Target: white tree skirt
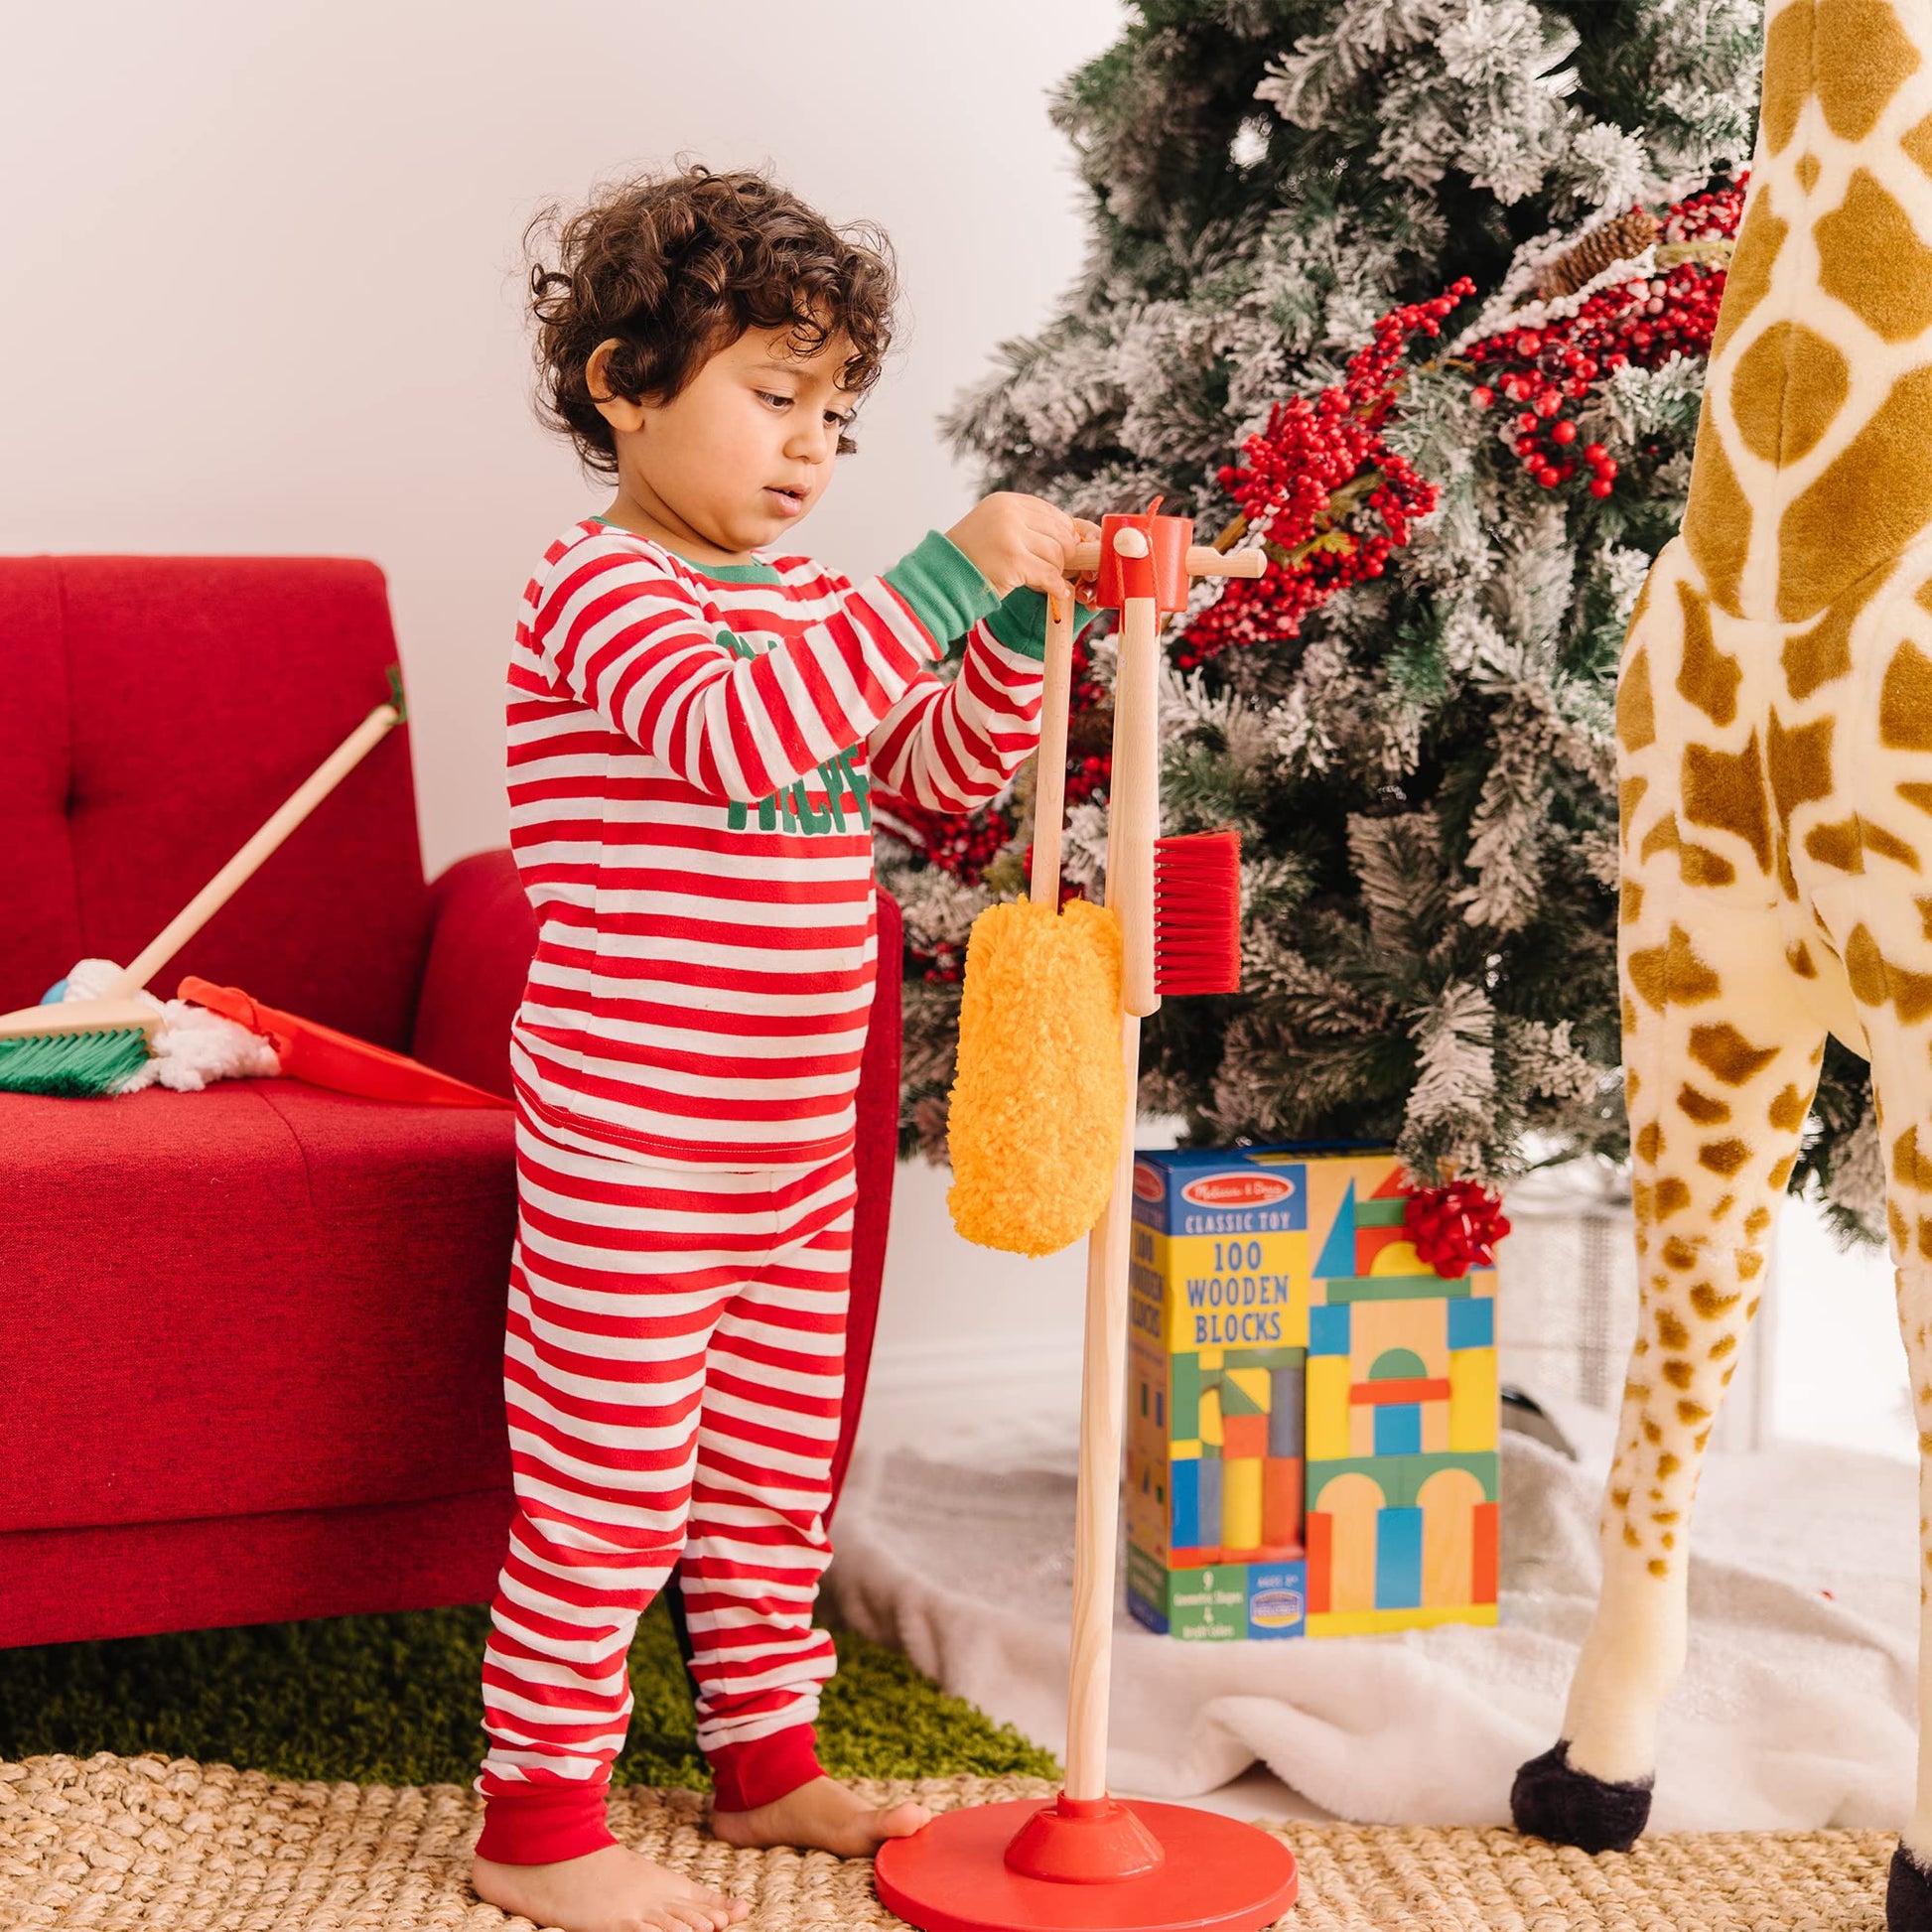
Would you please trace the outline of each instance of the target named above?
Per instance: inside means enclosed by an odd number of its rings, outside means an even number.
[[[1554,1741],[1573,1663],[1592,1608],[1598,1570],[1594,1535],[1612,1427],[1608,1416],[1567,1406],[1559,1418],[1584,1456],[1576,1463],[1510,1431],[1503,1435],[1501,1623],[1363,1637],[1189,1645],[1117,1617],[1110,1781],[1119,1791],[1186,1798],[1212,1791],[1259,1760],[1313,1803],[1353,1821],[1503,1824],[1515,1767]],[[1918,1607],[1915,1470],[1893,1459],[1811,1446],[1710,1458],[1693,1531],[1690,1664],[1663,1717],[1654,1830],[1896,1827],[1909,1815],[1913,1786]],[[1063,1748],[1073,1482],[1067,1443],[1052,1431],[1005,1429],[934,1458],[902,1446],[863,1449],[840,1510],[831,1585],[842,1613],[862,1631],[901,1647],[922,1670],[1050,1750]]]

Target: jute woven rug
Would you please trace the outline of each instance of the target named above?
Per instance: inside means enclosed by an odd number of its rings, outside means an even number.
[[[400,1788],[279,1780],[221,1764],[102,1754],[83,1760],[56,1754],[0,1763],[0,1928],[157,1927],[187,1932],[530,1932],[529,1925],[481,1902],[468,1885],[469,1855],[481,1823],[478,1797],[459,1785]],[[1684,1836],[1644,1842],[1634,1854],[1590,1857],[1496,1830],[1293,1825],[1280,1828],[1302,1863],[1302,1898],[1284,1926],[1310,1932],[1879,1932],[1891,1835],[1873,1831]],[[900,1927],[873,1896],[869,1863],[789,1851],[736,1852],[706,1834],[697,1794],[621,1786],[612,1799],[612,1827],[626,1844],[756,1902],[746,1932]],[[961,1778],[867,1786],[883,1798],[912,1796],[935,1808],[1049,1792],[1038,1780]]]

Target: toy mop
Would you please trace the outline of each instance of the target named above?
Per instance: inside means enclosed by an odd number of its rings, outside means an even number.
[[[0,1016],[0,1090],[83,1097],[113,1093],[148,1060],[163,1014],[159,1003],[138,997],[151,977],[190,940],[403,715],[399,683],[391,671],[394,701],[378,705],[128,966],[100,988],[96,997],[60,999],[57,987],[47,1003]]]
[[[1293,1904],[1299,1879],[1294,1856],[1280,1841],[1240,1821],[1170,1804],[1116,1800],[1105,1786],[1140,1020],[1156,1010],[1162,992],[1233,990],[1232,840],[1227,835],[1158,842],[1158,634],[1162,615],[1184,609],[1191,574],[1258,576],[1266,566],[1259,551],[1227,555],[1190,544],[1191,520],[1149,513],[1105,518],[1099,543],[1075,554],[1074,569],[1098,568],[1097,601],[1121,612],[1106,870],[1107,912],[1118,927],[1117,1005],[1110,1045],[1121,1071],[1120,1110],[1105,1147],[1111,1173],[1104,1211],[1090,1234],[1074,1565],[1066,1777],[1058,1798],[965,1808],[886,1843],[875,1863],[880,1899],[922,1932],[1260,1932]],[[1037,1068],[1009,1058],[1009,1075],[1029,1097],[990,1116],[981,1106],[984,1067],[969,1065],[969,1042],[962,1025],[960,1081],[955,1090],[954,1160],[990,1169],[975,1141],[989,1135],[1011,1149],[1008,1184],[1017,1200],[1031,1180],[1024,1122],[1031,1117],[1043,1136],[1062,1103],[1054,1083],[1065,1071],[1061,1055]],[[1033,908],[1057,899],[1058,790],[1051,782],[1051,748],[1042,749],[1040,831],[1050,798],[1054,829],[1044,845],[1036,834]],[[978,1020],[1019,1024],[1039,989],[1014,981],[1001,997],[1018,1001],[1008,1015],[980,1011]],[[1099,925],[1078,926],[1062,942],[1099,950],[1104,975],[1111,945]],[[991,1054],[999,1045],[998,1025],[979,1027],[971,1055]]]

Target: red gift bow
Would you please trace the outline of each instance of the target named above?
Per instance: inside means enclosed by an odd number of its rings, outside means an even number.
[[[1445,1279],[1459,1279],[1475,1267],[1493,1267],[1495,1245],[1510,1232],[1511,1224],[1502,1211],[1501,1198],[1476,1181],[1464,1178],[1433,1187],[1410,1189],[1405,1202],[1405,1224],[1411,1242],[1421,1259]]]

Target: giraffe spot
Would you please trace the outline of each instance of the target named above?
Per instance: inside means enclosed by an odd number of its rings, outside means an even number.
[[[1616,739],[1626,752],[1636,753],[1655,741],[1655,714],[1647,648],[1639,647],[1631,655],[1623,667],[1618,683],[1615,704]]]
[[[1690,1205],[1692,1196],[1688,1185],[1677,1176],[1670,1176],[1658,1181],[1655,1191],[1655,1217],[1660,1220]]]
[[[1708,1419],[1712,1412],[1691,1398],[1680,1398],[1676,1406],[1677,1415],[1680,1422],[1686,1426],[1690,1426]]]
[[[1657,1471],[1660,1479],[1666,1480],[1681,1467],[1680,1459],[1675,1453],[1666,1452],[1658,1458]]]
[[[1850,819],[1814,827],[1805,838],[1805,851],[1817,862],[1851,874],[1863,874],[1866,851],[1902,864],[1916,873],[1920,868],[1916,850],[1875,823],[1855,813]]]
[[[1818,276],[1822,289],[1858,314],[1867,327],[1889,344],[1912,340],[1932,322],[1932,249],[1921,242],[1906,210],[1869,171],[1856,168],[1841,205],[1813,223],[1819,254]]]
[[[1843,141],[1861,141],[1868,135],[1899,86],[1920,65],[1920,56],[1886,0],[1817,0],[1814,85],[1829,128]]]
[[[1725,1192],[1711,1209],[1712,1220],[1721,1220],[1729,1212],[1735,1201],[1735,1195]]]
[[[1880,742],[1889,748],[1912,751],[1932,750],[1932,660],[1909,639],[1902,642],[1888,664],[1881,686],[1878,717]]]
[[[1632,1194],[1634,1216],[1641,1236],[1641,1230],[1654,1219],[1653,1191],[1649,1184],[1639,1179],[1633,1179]]]
[[[1698,1433],[1693,1439],[1693,1446],[1696,1451],[1701,1454],[1708,1444],[1712,1431],[1708,1427]]]
[[[1636,923],[1640,920],[1643,896],[1643,887],[1635,881],[1624,880],[1620,888],[1619,916],[1621,923]]]
[[[1639,996],[1656,1011],[1663,1012],[1667,1005],[1696,1005],[1718,997],[1723,988],[1719,976],[1699,957],[1688,934],[1673,921],[1665,945],[1630,953],[1628,961],[1629,978]]]
[[[1764,69],[1760,114],[1762,129],[1771,155],[1780,154],[1792,137],[1805,102],[1814,89],[1813,53],[1816,31],[1811,0],[1797,0],[1772,16],[1766,28]]]
[[[1623,1538],[1626,1545],[1631,1548],[1641,1548],[1640,1542],[1634,1527],[1626,1522],[1623,1529]]]
[[[1697,1124],[1706,1126],[1718,1124],[1729,1119],[1730,1113],[1728,1104],[1700,1092],[1686,1083],[1680,1090],[1676,1103],[1679,1110]]]
[[[1698,1156],[1700,1165],[1710,1171],[1726,1177],[1736,1173],[1750,1159],[1750,1148],[1746,1142],[1735,1138],[1728,1138],[1722,1141],[1701,1145]]]
[[[1662,1442],[1662,1428],[1653,1420],[1646,1416],[1641,1423],[1645,1442],[1654,1447]]]
[[[1655,1579],[1662,1580],[1668,1577],[1669,1571],[1668,1563],[1662,1559],[1654,1558],[1649,1561],[1647,1566],[1648,1572]]]
[[[1809,195],[1815,187],[1821,172],[1821,165],[1815,155],[1808,153],[1801,157],[1793,170],[1803,192]]]
[[[1672,1236],[1665,1243],[1662,1252],[1662,1259],[1667,1267],[1681,1271],[1689,1270],[1697,1265],[1697,1250],[1693,1244],[1680,1236]]]
[[[1787,1084],[1770,1103],[1768,1117],[1770,1125],[1781,1132],[1796,1132],[1802,1127],[1808,1108],[1808,1097],[1794,1084]]]
[[[1898,556],[1932,517],[1932,466],[1922,462],[1923,451],[1932,439],[1932,366],[1920,365],[1907,371],[1824,471],[1785,508],[1779,527],[1778,615],[1787,622],[1805,621],[1829,606],[1845,588]]]
[[[1755,1048],[1744,1035],[1728,1023],[1694,1028],[1689,1035],[1689,1050],[1693,1058],[1726,1084],[1735,1086],[1747,1083],[1776,1058],[1778,1048]]]
[[[1697,1313],[1704,1318],[1714,1320],[1720,1318],[1735,1306],[1739,1299],[1738,1295],[1722,1295],[1709,1283],[1699,1283],[1690,1291],[1690,1301]]]
[[[1640,775],[1624,779],[1618,786],[1619,825],[1619,845],[1627,848],[1630,827],[1636,809],[1649,783],[1648,778]]]
[[[1727,1333],[1720,1337],[1707,1352],[1707,1358],[1714,1361],[1722,1359],[1736,1347],[1736,1335]]]
[[[1915,1127],[1908,1127],[1893,1145],[1892,1172],[1894,1179],[1921,1192],[1932,1192],[1932,1162],[1919,1152]]]
[[[1653,1487],[1648,1493],[1650,1499],[1657,1502],[1662,1502],[1664,1499],[1664,1492],[1659,1488]]]
[[[1849,673],[1853,662],[1849,636],[1860,613],[1890,574],[1881,568],[1868,573],[1835,600],[1821,619],[1809,629],[1788,638],[1780,654],[1789,694],[1795,703],[1804,700],[1823,685]]]
[[[1674,1525],[1681,1520],[1681,1512],[1674,1510],[1652,1512],[1651,1521],[1662,1525]]]
[[[1675,1532],[1667,1530],[1663,1532],[1660,1538],[1662,1545],[1667,1551],[1674,1550],[1676,1541]]]
[[[1736,691],[1742,676],[1738,658],[1716,647],[1708,600],[1684,581],[1677,585],[1682,618],[1682,646],[1676,688],[1680,696],[1695,705],[1722,728],[1729,726],[1736,717]]]
[[[1899,146],[1921,171],[1932,177],[1932,115],[1927,115],[1906,132],[1900,139]]]
[[[1850,394],[1850,367],[1843,353],[1829,340],[1802,324],[1783,319],[1768,326],[1738,358],[1731,375],[1731,413],[1746,448],[1766,463],[1790,465],[1802,460],[1824,436]]]
[[[1702,573],[1713,600],[1729,615],[1740,618],[1739,587],[1750,539],[1752,511],[1722,443],[1708,389],[1702,402],[1688,500],[1682,531],[1687,548]]]
[[[1769,290],[1774,265],[1790,227],[1774,213],[1764,193],[1752,193],[1733,249],[1711,351],[1714,362]]]
[[[1729,861],[1707,847],[1691,843],[1682,843],[1679,848],[1680,877],[1686,884],[1697,887],[1718,887],[1731,884],[1736,876],[1735,869]]]
[[[1835,720],[1829,717],[1788,731],[1772,707],[1767,726],[1766,763],[1777,827],[1776,855],[1778,876],[1787,897],[1799,897],[1787,854],[1791,815],[1799,806],[1828,799],[1834,789],[1832,750]]]
[[[1921,918],[1921,936],[1927,940],[1932,942],[1932,897],[1920,896],[1914,897],[1913,903]]]
[[[1654,1165],[1661,1152],[1662,1144],[1661,1128],[1653,1121],[1638,1132],[1635,1144],[1638,1157],[1647,1164]]]
[[[1649,1353],[1649,1343],[1646,1337],[1639,1336],[1633,1345],[1633,1355],[1640,1357]]]
[[[1765,793],[1765,776],[1757,734],[1753,730],[1743,751],[1732,755],[1697,745],[1686,746],[1682,759],[1681,786],[1686,818],[1690,823],[1728,831],[1750,846],[1762,872],[1771,868],[1770,832]]]
[[[1917,1224],[1917,1245],[1919,1254],[1923,1258],[1932,1259],[1932,1218],[1921,1217]]]
[[[1659,1311],[1656,1324],[1659,1339],[1666,1348],[1681,1350],[1690,1346],[1690,1331],[1676,1314],[1667,1309]]]
[[[1747,1238],[1753,1238],[1769,1226],[1773,1217],[1771,1210],[1762,1206],[1753,1209],[1747,1214],[1743,1223],[1743,1232]]]
[[[1634,1004],[1627,995],[1620,998],[1620,1032],[1627,1035],[1635,1033],[1638,1025],[1638,1016]]]
[[[1628,1487],[1611,1490],[1611,1500],[1614,1506],[1620,1509],[1627,1508],[1630,1500],[1631,1492]]]
[[[1932,784],[1908,781],[1896,783],[1895,789],[1901,798],[1923,811],[1932,814]]]
[[[1887,1202],[1887,1218],[1889,1231],[1894,1248],[1901,1254],[1908,1250],[1910,1243],[1910,1226],[1894,1203]]]
[[[1788,964],[1797,976],[1807,979],[1815,979],[1819,975],[1806,944],[1801,940],[1787,948],[1786,956]]]
[[[1886,961],[1868,929],[1863,923],[1856,925],[1846,943],[1843,965],[1854,997],[1865,1006],[1881,1007],[1888,1003],[1894,1004],[1901,1020],[1910,1025],[1932,1013],[1932,975],[1915,973]]]
[[[1633,1103],[1641,1087],[1640,1075],[1632,1068],[1625,1071],[1625,1082],[1626,1104]]]
[[[1666,1380],[1679,1390],[1689,1389],[1694,1378],[1694,1371],[1689,1361],[1677,1360],[1665,1361],[1663,1372]]]
[[[1755,1277],[1761,1270],[1764,1264],[1763,1254],[1747,1251],[1736,1258],[1736,1271],[1740,1279],[1747,1280]],[[1783,1180],[1774,1178],[1772,1184],[1782,1186]]]

